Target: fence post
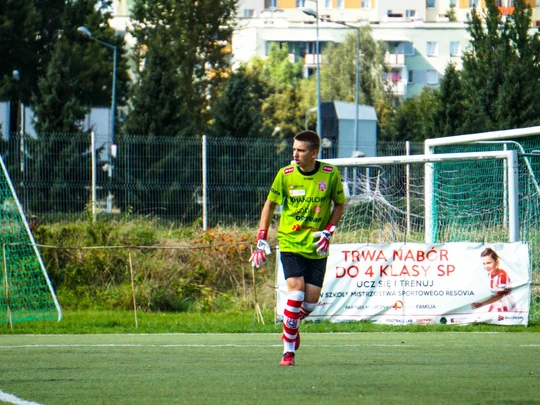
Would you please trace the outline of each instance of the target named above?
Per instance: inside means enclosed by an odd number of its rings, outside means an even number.
[[[95,224],[96,218],[96,165],[95,135],[92,130],[90,135],[91,139],[91,203],[92,219]]]
[[[202,139],[202,208],[203,230],[207,231],[208,227],[207,204],[207,136],[203,134]]]

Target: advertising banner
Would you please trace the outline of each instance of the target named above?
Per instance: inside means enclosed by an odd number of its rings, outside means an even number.
[[[323,287],[317,307],[308,319],[315,320],[325,319],[333,322],[350,321],[362,321],[384,324],[460,324],[483,323],[507,325],[527,325],[529,312],[531,275],[529,261],[528,244],[519,242],[486,244],[457,242],[434,245],[418,243],[356,244],[331,245]],[[287,286],[284,278],[280,260],[277,260],[277,315],[281,317],[286,302]]]

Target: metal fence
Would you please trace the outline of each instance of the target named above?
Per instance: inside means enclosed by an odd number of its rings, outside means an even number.
[[[28,216],[34,216],[43,221],[73,220],[83,218],[94,213],[98,216],[152,216],[164,221],[189,224],[199,221],[211,227],[220,224],[256,225],[270,185],[278,169],[290,162],[292,153],[292,140],[272,138],[261,139],[247,138],[179,138],[148,136],[117,135],[114,146],[106,143],[95,145],[90,134],[41,134],[39,139],[12,133],[8,142],[4,142],[1,151],[22,206]],[[423,153],[423,143],[396,143],[378,143],[377,148],[379,156]],[[322,157],[331,155],[331,151],[322,149]]]

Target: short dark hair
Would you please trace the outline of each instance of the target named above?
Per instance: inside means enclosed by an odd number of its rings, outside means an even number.
[[[294,140],[296,140],[302,142],[306,142],[309,146],[311,150],[320,150],[320,139],[319,135],[315,132],[313,131],[307,130],[299,133],[295,135]]]
[[[497,261],[499,258],[498,254],[492,249],[490,248],[486,248],[483,252],[482,250],[481,257],[483,257],[490,256],[493,260]]]

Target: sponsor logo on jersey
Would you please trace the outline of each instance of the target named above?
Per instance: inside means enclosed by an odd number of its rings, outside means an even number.
[[[299,190],[291,189],[290,192],[290,196],[295,197],[305,196],[306,194],[306,190]]]
[[[284,169],[283,173],[286,175],[294,172],[294,167],[288,167]]]
[[[318,203],[322,203],[328,200],[330,198],[328,197],[305,197],[301,196],[303,197],[290,197],[290,202],[293,203],[301,203],[306,202],[310,203],[313,202]]]
[[[293,224],[292,231],[300,231],[301,227],[299,224],[295,224],[294,226]]]
[[[320,181],[318,184],[318,186],[319,190],[324,192],[327,188],[327,184],[326,181]]]
[[[319,223],[322,221],[322,218],[318,218],[310,216],[297,216],[294,218],[298,221],[306,221],[310,222]]]
[[[335,169],[333,168],[335,167],[326,165],[322,167],[322,171],[327,172],[331,172]]]
[[[314,214],[320,214],[322,210],[322,207],[320,206],[315,206],[313,209]]]

